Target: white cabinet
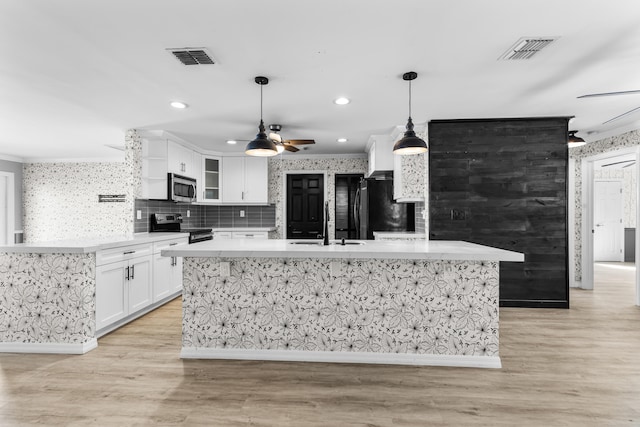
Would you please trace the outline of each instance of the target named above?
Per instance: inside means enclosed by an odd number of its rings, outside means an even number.
[[[245,229],[241,231],[216,231],[212,232],[214,240],[231,239],[268,239],[268,231],[253,231]]]
[[[202,157],[202,176],[199,194],[202,202],[221,202],[221,190],[220,186],[221,180],[221,158],[217,156],[212,156],[206,155]]]
[[[374,176],[381,173],[392,171],[394,167],[393,141],[389,135],[371,135],[368,142],[368,176]]]
[[[142,138],[142,198],[149,199],[167,199],[168,173],[174,173],[196,179],[198,188],[202,185],[202,158],[201,154],[166,137],[157,136]]]
[[[96,255],[96,330],[100,330],[146,307],[152,303],[152,270],[151,244],[143,244],[98,251]]]
[[[173,141],[168,140],[168,171],[174,173],[196,179],[200,178],[195,174],[200,167],[200,166],[195,167],[193,157],[194,151]]]
[[[394,164],[393,182],[394,186],[394,199],[399,202],[417,202],[425,200],[427,191],[427,177],[428,159],[427,154],[417,154],[413,155],[395,155]]]
[[[225,156],[222,160],[222,200],[224,203],[245,204],[268,204],[268,159],[261,157],[247,157]]]
[[[183,259],[180,257],[166,257],[161,255],[162,250],[179,245],[188,244],[188,237],[180,238],[154,243],[153,254],[153,274],[154,278],[153,283],[153,303],[157,302],[173,294],[182,290],[182,271]]]
[[[212,233],[213,237],[214,240],[231,239],[232,237],[232,233],[229,231],[216,231]]]
[[[241,231],[235,231],[231,233],[233,239],[259,239],[261,240],[268,239],[268,232],[261,232]]]

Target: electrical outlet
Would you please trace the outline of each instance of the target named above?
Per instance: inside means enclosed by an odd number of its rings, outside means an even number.
[[[186,215],[189,219],[190,215],[190,210],[187,210],[186,213]]]
[[[142,211],[140,210],[136,210],[136,219],[140,220],[141,218],[142,220]]]
[[[331,261],[330,264],[330,274],[333,276],[339,276],[341,273],[341,262],[339,261]]]
[[[239,214],[241,218],[245,217],[245,210],[241,210],[240,209]]]
[[[229,277],[230,275],[230,262],[226,261],[228,262],[221,261],[219,264],[219,269],[220,277]]]

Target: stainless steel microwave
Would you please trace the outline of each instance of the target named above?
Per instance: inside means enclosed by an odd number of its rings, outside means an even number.
[[[169,173],[168,176],[168,199],[175,202],[196,202],[196,180],[192,178],[180,175]]]

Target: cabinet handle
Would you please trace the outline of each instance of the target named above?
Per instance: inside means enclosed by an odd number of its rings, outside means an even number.
[[[126,267],[126,274],[125,278],[126,280],[130,280],[129,269],[129,267]]]
[[[131,268],[131,274],[130,279],[133,280],[134,278],[134,266],[129,267]]]
[[[179,243],[170,243],[169,246],[174,246],[178,244]]]
[[[123,253],[125,255],[132,254],[136,252],[135,250],[131,251],[127,251]]]

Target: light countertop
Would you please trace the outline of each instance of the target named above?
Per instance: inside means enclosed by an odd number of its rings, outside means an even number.
[[[402,241],[383,241],[367,240],[361,245],[346,245],[334,244],[327,246],[318,245],[315,241],[306,241],[310,244],[295,244],[298,240],[259,240],[239,239],[237,240],[217,240],[207,241],[162,251],[162,256],[193,257],[213,257],[236,258],[240,257],[259,258],[323,258],[382,259],[416,259],[449,260],[495,261],[524,262],[524,254],[460,241],[434,241],[424,240]]]
[[[127,236],[118,236],[99,238],[80,239],[26,243],[4,246],[0,246],[0,252],[21,253],[88,253],[123,246],[156,242],[183,237],[188,237],[188,233],[166,232],[155,232],[151,233],[138,233]]]

